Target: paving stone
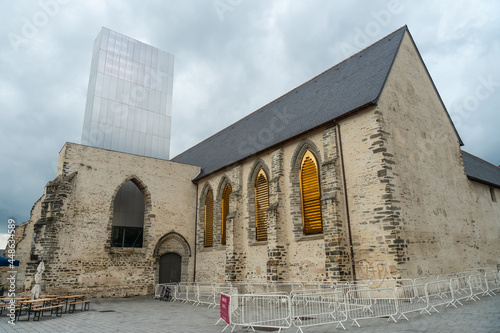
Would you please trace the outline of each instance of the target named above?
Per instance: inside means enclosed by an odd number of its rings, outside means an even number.
[[[222,332],[223,324],[215,325],[219,317],[219,309],[208,308],[204,306],[195,306],[191,304],[154,300],[152,296],[137,296],[128,298],[112,298],[92,299],[90,311],[78,311],[72,314],[64,314],[60,317],[44,317],[38,322],[18,322],[14,325],[8,324],[8,318],[3,314],[0,318],[0,333],[9,332],[66,332],[70,333],[87,332],[198,332],[209,333]],[[465,302],[463,306],[446,308],[442,307],[438,308],[441,313],[425,314],[412,313],[408,315],[409,321],[402,319],[398,323],[390,322],[383,318],[377,319],[359,320],[361,328],[351,326],[350,319],[345,323],[346,331],[357,332],[363,332],[367,331],[376,333],[407,332],[415,333],[426,332],[500,332],[500,294],[492,297],[487,296],[476,302]],[[307,333],[318,333],[335,331],[335,326],[327,325],[319,327],[307,327],[303,329]],[[293,327],[283,331],[288,332],[296,332],[297,328]],[[251,332],[251,328],[245,331]]]

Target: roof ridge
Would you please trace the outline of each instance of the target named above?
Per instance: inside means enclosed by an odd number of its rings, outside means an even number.
[[[404,25],[396,30],[373,43],[361,50],[347,58],[318,74],[313,77],[276,98],[263,105],[256,110],[237,120],[229,125],[225,127],[201,141],[186,149],[169,160],[173,160],[195,147],[216,137],[222,132],[230,128],[235,124],[246,119],[251,116],[262,110],[271,104],[288,95],[326,73],[330,71],[351,59],[370,48],[377,44],[386,39],[390,40],[390,36],[394,35],[404,29],[406,32],[408,29],[407,25]],[[385,85],[388,76],[392,67],[395,57],[396,59],[397,52],[395,52],[394,57],[392,61],[383,84],[379,93],[374,101],[376,102],[380,96],[382,90]],[[402,38],[400,42],[401,44]]]
[[[468,152],[462,149],[461,150],[461,151],[468,154],[489,164],[495,167],[500,169],[500,166],[493,164],[493,163],[486,160],[480,157],[478,157],[478,156]]]

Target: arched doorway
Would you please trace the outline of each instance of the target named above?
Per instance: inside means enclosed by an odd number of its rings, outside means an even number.
[[[189,280],[189,270],[188,270],[191,254],[191,250],[189,244],[183,236],[174,232],[170,232],[161,237],[158,242],[153,253],[155,260],[155,283],[186,282]]]
[[[175,253],[167,253],[160,256],[159,269],[159,283],[181,282],[181,268],[182,258],[179,254]]]

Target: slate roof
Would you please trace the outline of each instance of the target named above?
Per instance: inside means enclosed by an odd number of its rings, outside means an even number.
[[[303,84],[184,152],[173,158],[172,161],[182,163],[201,166],[201,172],[195,179],[199,179],[226,166],[230,165],[322,125],[377,102],[392,66],[407,27],[404,26],[386,37]]]
[[[491,186],[495,187],[500,188],[500,167],[497,166],[484,160],[465,151],[462,151],[463,160],[466,174],[469,179]]]

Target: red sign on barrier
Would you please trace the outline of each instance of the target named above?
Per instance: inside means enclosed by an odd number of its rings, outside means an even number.
[[[220,304],[220,318],[224,320],[228,325],[230,324],[229,311],[230,296],[221,293]]]

